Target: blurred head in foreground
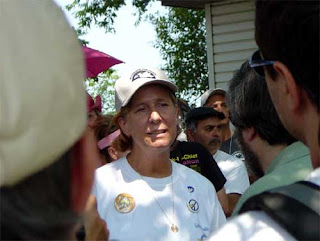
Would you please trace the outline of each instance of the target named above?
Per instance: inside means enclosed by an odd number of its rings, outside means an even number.
[[[94,133],[85,131],[87,123],[86,110],[86,94],[83,83],[84,77],[84,64],[81,48],[75,33],[67,23],[62,11],[52,1],[0,1],[0,50],[7,59],[1,63],[0,96],[0,156],[1,240],[7,239],[14,240],[22,239],[39,240],[49,239],[64,240],[73,238],[73,234],[80,215],[84,209],[92,184],[95,165],[90,160],[98,157],[97,149],[94,145]]]

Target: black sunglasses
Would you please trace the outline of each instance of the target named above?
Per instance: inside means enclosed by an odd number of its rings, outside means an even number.
[[[249,65],[253,68],[258,75],[262,77],[265,77],[264,68],[262,67],[268,65],[272,65],[276,62],[273,60],[264,60],[259,50],[258,50],[254,52],[249,61]]]

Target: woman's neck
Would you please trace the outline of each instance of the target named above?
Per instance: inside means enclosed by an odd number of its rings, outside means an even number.
[[[130,152],[127,157],[128,161],[128,162],[133,169],[141,175],[144,176],[157,178],[161,178],[166,177],[171,175],[171,169],[170,152],[168,151],[158,152],[152,151],[148,152],[144,151],[140,151],[135,148],[135,149]]]

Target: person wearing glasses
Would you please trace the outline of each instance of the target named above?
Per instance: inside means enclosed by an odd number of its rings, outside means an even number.
[[[308,148],[303,144],[291,136],[281,123],[270,97],[264,77],[259,76],[250,66],[247,60],[235,74],[230,82],[227,100],[233,123],[236,128],[235,133],[237,139],[240,143],[247,165],[254,171],[256,176],[261,178],[251,185],[241,197],[234,210],[233,216],[237,215],[246,200],[253,196],[276,187],[287,185],[295,182],[303,180],[309,175],[312,170],[310,155]]]
[[[177,87],[167,79],[163,71],[155,68],[138,68],[124,74],[115,84],[117,114],[114,120],[120,128],[120,135],[129,144],[131,152],[125,157],[99,168],[96,172],[93,193],[96,197],[99,215],[107,222],[111,240],[202,240],[227,221],[217,197],[215,189],[210,181],[192,169],[177,163],[170,161],[170,148],[177,135],[178,115],[177,100],[175,94]]]
[[[273,103],[281,121],[286,129],[296,138],[304,143],[309,149],[314,170],[305,181],[300,182],[268,191],[253,197],[246,202],[247,206],[243,210],[243,214],[232,220],[216,233],[211,236],[208,240],[230,239],[235,240],[288,240],[320,240],[320,212],[319,208],[320,198],[320,134],[319,125],[320,121],[319,104],[319,32],[320,26],[319,1],[260,1],[256,1],[255,34],[256,41],[260,50],[255,52],[250,61],[250,65],[260,76],[264,76]]]

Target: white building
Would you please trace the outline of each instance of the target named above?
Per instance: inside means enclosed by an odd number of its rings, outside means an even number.
[[[209,80],[209,89],[222,88],[226,90],[228,81],[232,78],[234,71],[238,69],[244,61],[248,59],[257,47],[254,36],[254,21],[255,15],[254,10],[255,8],[253,0],[162,0],[162,5],[176,7],[182,7],[198,9],[204,9],[205,11],[207,36],[206,34]]]

